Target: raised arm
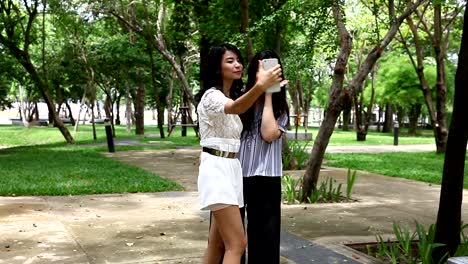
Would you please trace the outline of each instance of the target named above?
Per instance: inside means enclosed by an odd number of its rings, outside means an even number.
[[[265,90],[275,83],[281,81],[281,69],[280,65],[276,65],[276,66],[266,71],[263,68],[263,62],[259,60],[259,68],[257,74],[257,80],[254,86],[246,93],[234,101],[232,100],[228,101],[225,106],[225,113],[230,114],[241,114],[248,110],[248,108],[252,106],[259,97],[261,95],[265,92]]]
[[[278,126],[277,120],[275,119],[273,110],[272,99],[272,93],[266,93],[265,95],[265,99],[262,116],[261,128],[260,130],[262,139],[268,142],[272,142],[280,137],[282,133]]]

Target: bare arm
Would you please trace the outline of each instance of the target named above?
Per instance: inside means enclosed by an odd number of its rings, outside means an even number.
[[[259,97],[259,96],[263,94],[266,89],[275,83],[281,81],[280,75],[281,71],[280,65],[277,65],[266,72],[263,68],[263,63],[264,62],[260,61],[258,70],[257,75],[257,80],[254,86],[246,93],[234,101],[231,100],[227,102],[224,109],[225,113],[230,114],[241,114],[248,110],[248,108],[252,106]]]
[[[280,137],[282,133],[278,126],[277,122],[274,116],[272,101],[272,94],[270,93],[266,93],[265,95],[265,99],[262,116],[261,128],[260,130],[262,139],[268,142],[272,142]]]

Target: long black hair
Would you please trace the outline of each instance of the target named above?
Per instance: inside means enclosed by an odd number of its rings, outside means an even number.
[[[202,76],[203,82],[203,86],[200,90],[194,97],[198,105],[204,93],[209,89],[214,87],[219,90],[223,91],[223,82],[221,66],[223,55],[228,51],[234,52],[238,57],[240,63],[244,66],[244,62],[238,47],[228,43],[224,43],[217,46],[212,47],[208,55],[208,61],[204,76]],[[234,96],[233,92],[239,90],[243,87],[243,83],[242,78],[238,80],[234,80],[230,92],[230,97],[233,98]]]
[[[247,71],[248,78],[246,86],[244,89],[236,89],[236,97],[240,97],[243,93],[244,94],[248,91],[255,85],[256,81],[256,77],[259,65],[259,60],[271,58],[277,58],[279,63],[284,71],[281,61],[279,57],[274,51],[270,50],[263,50],[256,53],[249,63]],[[286,97],[286,87],[282,86],[280,92],[274,93],[272,95],[272,99],[273,111],[275,119],[278,119],[281,115],[286,114],[288,118],[287,126],[289,123],[289,108]],[[244,113],[240,115],[243,125],[243,133],[252,133],[255,126],[254,122],[255,122],[254,116],[255,112],[255,104]],[[283,70],[280,77],[284,80],[285,79]],[[261,119],[258,125],[260,128]],[[264,97],[259,97],[263,99],[264,101]]]

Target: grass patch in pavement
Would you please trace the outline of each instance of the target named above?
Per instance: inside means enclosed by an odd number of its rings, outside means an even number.
[[[324,165],[333,167],[348,168],[354,170],[360,170],[390,176],[410,179],[430,183],[441,184],[444,161],[444,155],[438,154],[434,152],[390,152],[386,153],[349,153],[325,154]],[[468,171],[465,170],[464,179],[464,188],[468,189]],[[467,158],[465,160],[465,167],[468,166]]]
[[[181,190],[183,186],[160,177],[135,166],[125,164],[107,157],[97,152],[98,148],[58,147],[51,148],[45,147],[19,147],[0,150],[0,195],[4,196],[19,195],[68,195],[114,193],[153,192],[176,190]]]

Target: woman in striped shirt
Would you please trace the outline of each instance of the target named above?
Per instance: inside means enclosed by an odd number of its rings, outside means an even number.
[[[287,81],[281,73],[281,91],[276,93],[266,93],[257,99],[256,103],[240,116],[243,124],[243,129],[241,137],[241,144],[238,154],[242,169],[244,178],[243,184],[244,188],[244,201],[245,207],[240,210],[243,217],[247,214],[247,229],[248,247],[247,256],[249,264],[267,263],[271,264],[280,263],[280,233],[281,211],[281,191],[282,161],[282,142],[281,137],[285,131],[285,127],[289,124],[289,110],[286,98],[286,87]],[[270,58],[277,58],[281,66],[281,61],[276,53],[270,50],[264,50],[256,54],[249,63],[247,84],[244,93],[248,92],[255,84],[260,60]]]

